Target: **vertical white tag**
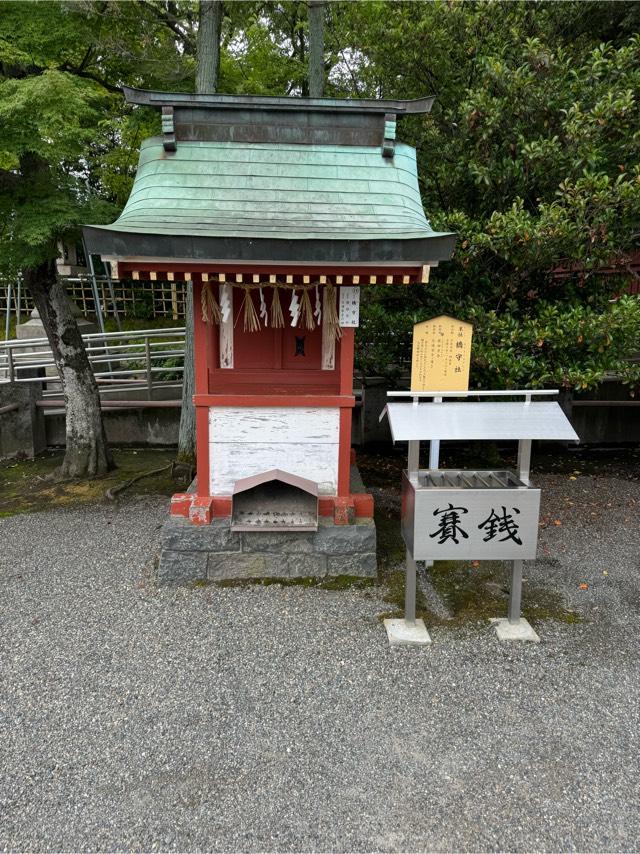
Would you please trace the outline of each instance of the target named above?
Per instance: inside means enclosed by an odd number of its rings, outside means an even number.
[[[360,286],[340,286],[339,309],[339,322],[341,327],[346,328],[359,326],[359,310],[360,290]]]

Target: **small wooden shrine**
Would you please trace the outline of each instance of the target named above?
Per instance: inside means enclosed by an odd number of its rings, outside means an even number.
[[[373,498],[355,486],[351,446],[354,346],[361,288],[428,282],[430,267],[451,256],[456,235],[432,231],[423,211],[418,184],[415,149],[396,141],[396,117],[429,112],[433,98],[410,101],[344,100],[163,93],[124,89],[128,103],[155,106],[162,110],[162,135],[143,141],[135,183],[125,209],[113,225],[84,227],[88,252],[101,255],[117,278],[192,281],[194,302],[195,402],[197,423],[197,484],[193,492],[173,496],[173,526],[163,553],[166,577],[222,577],[232,554],[241,574],[271,574],[268,560],[248,562],[245,555],[278,552],[277,536],[290,545],[292,533],[311,545],[305,549],[325,556],[304,574],[325,574],[333,546],[322,552],[317,545],[330,539],[329,527],[360,526],[373,515]],[[185,536],[191,546],[180,546],[178,532],[190,525],[206,527],[201,548],[193,549],[195,531]],[[368,541],[366,551],[375,572],[374,550]],[[194,552],[209,553],[205,561],[193,558]],[[344,554],[358,552],[352,543]]]

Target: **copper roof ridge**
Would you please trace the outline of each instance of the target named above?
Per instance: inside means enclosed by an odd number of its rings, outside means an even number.
[[[145,90],[124,86],[122,88],[126,101],[131,104],[161,107],[166,106],[181,107],[242,109],[253,108],[263,110],[292,110],[308,112],[345,112],[365,114],[425,114],[430,112],[434,100],[433,96],[409,100],[395,99],[365,99],[313,98],[284,96],[234,95],[223,93],[211,93],[201,94],[178,92],[165,92],[154,90]]]

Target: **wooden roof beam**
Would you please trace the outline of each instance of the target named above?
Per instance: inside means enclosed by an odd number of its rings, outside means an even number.
[[[425,265],[408,269],[406,267],[386,269],[376,268],[375,272],[361,268],[351,271],[343,266],[339,271],[326,269],[322,272],[307,268],[297,269],[289,267],[268,267],[257,270],[252,265],[241,270],[231,265],[219,265],[211,264],[203,265],[169,264],[161,262],[153,263],[144,259],[125,261],[104,258],[111,263],[112,279],[131,279],[135,281],[191,281],[195,275],[200,275],[203,281],[225,282],[229,277],[235,284],[264,283],[275,284],[280,281],[290,284],[310,285],[315,283],[324,284],[332,280],[337,286],[349,282],[354,285],[428,284],[429,280],[430,266]]]

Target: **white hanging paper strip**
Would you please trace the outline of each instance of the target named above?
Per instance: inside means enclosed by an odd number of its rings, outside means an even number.
[[[300,313],[300,302],[295,290],[293,290],[291,302],[289,308],[289,312],[292,318],[291,323],[291,327],[297,327]]]
[[[315,289],[315,305],[314,314],[316,326],[320,326],[322,317],[322,311],[319,290],[318,286],[316,284]]]
[[[360,286],[341,286],[339,300],[339,323],[342,328],[355,327],[359,327],[359,310],[360,290]]]
[[[268,327],[268,316],[266,302],[264,297],[262,288],[259,288],[259,292],[260,304],[259,313],[260,317],[264,324],[265,328]]]
[[[228,290],[225,286],[222,290],[220,301],[220,306],[221,314],[223,322],[227,322],[230,316],[231,310],[231,303],[229,297]]]

